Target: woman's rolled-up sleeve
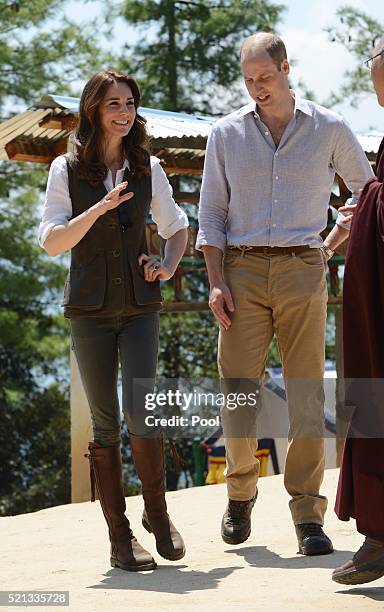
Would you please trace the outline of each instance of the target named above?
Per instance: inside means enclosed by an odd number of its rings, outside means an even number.
[[[52,162],[49,173],[43,211],[43,215],[38,230],[38,241],[40,246],[43,247],[45,241],[52,230],[55,226],[62,225],[66,226],[72,215],[72,206],[68,186],[68,177],[66,160],[64,156],[59,156]]]
[[[187,216],[176,203],[172,196],[172,188],[162,167],[158,158],[151,156],[152,188],[152,198],[151,207],[153,219],[157,225],[159,235],[164,239],[168,239],[181,229],[187,228],[189,224]]]

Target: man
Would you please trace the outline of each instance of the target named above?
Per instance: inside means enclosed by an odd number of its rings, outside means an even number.
[[[376,178],[369,181],[362,192],[354,218],[347,253],[343,292],[344,306],[344,367],[347,384],[360,394],[351,423],[350,435],[346,441],[341,469],[335,510],[341,520],[356,519],[357,530],[365,536],[364,543],[348,562],[334,570],[332,577],[335,582],[343,584],[360,584],[372,581],[384,576],[384,397],[383,389],[384,375],[384,154],[384,138],[378,153],[376,164]],[[379,103],[384,108],[384,38],[379,41],[367,63],[371,65],[371,76]],[[366,393],[367,387],[371,387],[375,393]],[[360,437],[352,437],[355,432],[359,433]]]
[[[332,543],[322,530],[327,501],[320,491],[324,468],[324,399],[323,382],[327,296],[326,277],[326,259],[333,254],[333,249],[349,235],[340,218],[324,244],[319,233],[326,227],[328,204],[335,173],[341,175],[357,201],[359,190],[372,175],[370,166],[354,135],[340,116],[298,96],[289,87],[288,77],[290,69],[283,41],[274,34],[259,33],[246,39],[241,50],[241,67],[246,86],[253,102],[215,123],[208,141],[200,204],[199,231],[196,247],[204,252],[210,284],[209,304],[220,325],[219,342],[219,372],[225,392],[248,389],[263,377],[268,347],[275,333],[278,340],[286,386],[290,424],[284,482],[291,499],[290,508],[297,535],[300,553],[309,555],[326,554],[333,551]],[[257,444],[252,424],[252,409],[250,405],[221,413],[226,445],[226,477],[229,501],[222,520],[222,537],[229,545],[244,542],[249,536],[251,511],[256,499],[259,465],[255,455]]]

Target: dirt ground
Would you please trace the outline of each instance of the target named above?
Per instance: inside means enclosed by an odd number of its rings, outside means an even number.
[[[142,505],[142,496],[127,498],[127,512],[137,539],[154,555],[159,567],[152,572],[132,573],[110,567],[106,525],[98,502],[66,505],[29,514],[0,518],[1,564],[0,590],[68,590],[70,599],[69,610],[78,612],[99,611],[113,612],[143,610],[169,611],[216,610],[224,611],[241,610],[289,611],[340,610],[384,610],[384,579],[359,587],[343,587],[332,582],[330,576],[333,568],[348,559],[364,539],[355,530],[354,522],[342,523],[334,516],[333,508],[337,479],[337,470],[327,470],[323,490],[329,498],[329,507],[326,519],[326,530],[333,540],[336,553],[320,557],[303,557],[297,553],[297,544],[288,507],[288,496],[284,489],[282,476],[265,477],[259,481],[259,497],[253,511],[253,525],[251,537],[243,545],[229,546],[220,539],[220,521],[226,502],[226,485],[198,487],[167,494],[169,512],[186,541],[187,553],[184,559],[173,563],[162,559],[156,552],[153,537],[142,528],[140,520]],[[49,605],[45,610],[58,610]]]

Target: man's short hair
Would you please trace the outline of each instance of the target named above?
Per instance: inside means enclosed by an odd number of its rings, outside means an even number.
[[[268,53],[273,61],[276,65],[279,71],[281,70],[281,64],[284,59],[287,59],[287,53],[285,45],[282,39],[276,35],[272,35],[271,43],[268,43],[265,49]]]
[[[275,34],[268,32],[260,32],[247,38],[243,44],[240,53],[240,60],[242,61],[243,57],[250,47],[251,49],[253,41],[256,47],[257,42],[269,55],[277,67],[280,72],[281,68],[281,64],[284,59],[287,59],[287,53],[285,45],[282,39]]]

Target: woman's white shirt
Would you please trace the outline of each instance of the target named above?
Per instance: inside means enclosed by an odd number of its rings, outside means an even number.
[[[72,215],[72,204],[69,193],[67,165],[66,159],[63,155],[58,157],[51,163],[48,179],[42,219],[38,231],[38,239],[41,247],[52,230],[57,225],[67,225]],[[151,165],[152,193],[151,210],[153,219],[157,226],[158,232],[162,238],[167,239],[181,229],[188,227],[188,220],[187,216],[176,203],[172,196],[172,188],[163,169],[160,164],[160,160],[154,156],[150,156]],[[122,168],[116,172],[115,186],[123,181],[124,171],[130,165],[126,159]],[[109,170],[103,184],[108,192],[114,188],[111,170]],[[129,206],[129,201],[125,204]]]

